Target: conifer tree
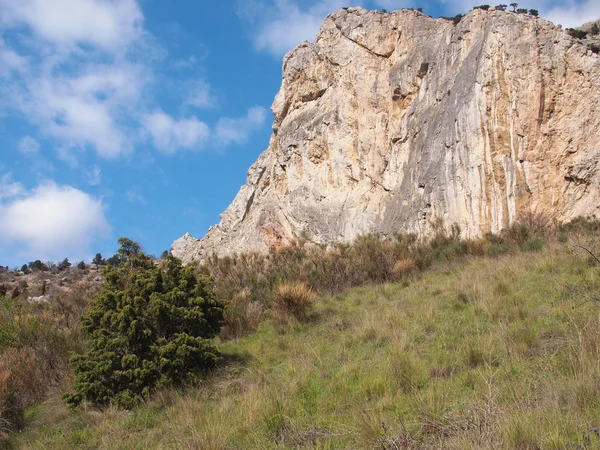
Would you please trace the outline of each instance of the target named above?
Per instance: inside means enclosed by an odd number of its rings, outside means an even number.
[[[159,267],[143,252],[138,244],[126,238],[120,238],[119,265],[101,267],[106,281],[93,302],[90,311],[84,318],[83,327],[88,339],[85,353],[72,358],[75,376],[75,393],[65,396],[68,402],[75,405],[84,402],[105,405],[113,401],[123,407],[130,408],[145,398],[154,387],[181,383],[197,372],[213,367],[219,361],[219,354],[209,340],[219,332],[223,316],[223,305],[213,297],[209,279],[196,276],[192,267],[183,267],[180,260],[170,254]]]

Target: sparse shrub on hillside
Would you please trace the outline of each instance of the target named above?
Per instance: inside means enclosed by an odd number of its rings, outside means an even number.
[[[97,253],[92,261],[92,263],[98,266],[106,264],[106,262],[101,253]]]
[[[589,44],[589,46],[588,47],[591,52],[595,54],[600,54],[600,46],[599,46],[595,44]]]
[[[220,336],[224,339],[240,338],[255,331],[264,318],[265,313],[265,309],[262,303],[257,301],[252,301],[250,289],[246,288],[235,294],[227,304],[224,313],[224,319],[225,325],[222,327]]]
[[[596,35],[600,34],[600,28],[598,25],[598,23],[594,23],[591,28],[590,30],[590,34],[593,36],[598,36]]]
[[[528,227],[524,223],[515,222],[510,226],[502,231],[501,236],[507,241],[516,245],[520,247],[528,240],[530,235]]]
[[[524,8],[520,8],[515,11],[519,14],[527,14],[528,10]]]
[[[464,17],[464,15],[462,14],[457,14],[456,16],[452,17],[447,17],[443,16],[440,18],[451,21],[456,25],[459,24]]]
[[[521,248],[525,251],[538,251],[542,250],[545,244],[545,241],[541,239],[530,239],[525,242]]]
[[[29,267],[31,270],[38,271],[45,271],[49,270],[48,266],[39,260],[35,260],[35,261],[29,263]]]
[[[507,5],[505,4],[499,4],[501,5],[497,5],[496,8],[497,10],[506,11]]]
[[[309,313],[316,296],[312,289],[304,284],[297,282],[285,283],[280,285],[277,290],[273,300],[273,316],[276,321],[284,324],[293,321],[305,322],[308,318]]]
[[[18,349],[10,348],[3,351],[0,360],[0,434],[17,430],[22,428],[24,424],[24,414],[25,408],[41,401],[46,390],[44,385],[48,382],[43,370],[43,364],[29,348]]]
[[[49,313],[47,305],[30,305],[24,302],[0,298],[0,433],[18,430],[23,424],[23,416],[25,408],[33,405],[44,399],[48,390],[57,384],[69,373],[68,362],[68,350],[76,348],[77,339],[74,333],[61,327],[55,320],[55,316]]]
[[[577,39],[584,39],[586,38],[588,33],[586,31],[578,29],[570,28],[566,30],[570,36]]]
[[[88,339],[84,353],[74,356],[72,360],[75,377],[75,393],[65,396],[68,402],[75,405],[85,401],[104,406],[112,401],[128,409],[147,397],[154,387],[181,383],[197,372],[213,367],[219,360],[218,352],[209,340],[219,332],[223,317],[223,305],[215,299],[208,279],[195,276],[193,267],[183,267],[180,260],[169,255],[160,266],[155,265],[152,259],[141,251],[140,245],[126,238],[119,238],[118,265],[104,267],[105,282],[83,321],[83,329]]]
[[[534,9],[529,9],[529,14],[533,16],[537,17],[539,14],[538,10]]]
[[[58,271],[63,271],[71,267],[71,264],[67,257],[65,259],[60,262],[57,267]]]
[[[397,261],[393,267],[392,272],[396,277],[400,279],[413,272],[417,267],[416,261],[412,258],[408,257],[409,258],[404,258]]]

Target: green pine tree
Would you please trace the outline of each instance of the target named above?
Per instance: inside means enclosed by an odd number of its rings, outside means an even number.
[[[210,341],[219,331],[223,318],[223,305],[213,297],[209,279],[196,276],[192,267],[183,267],[180,260],[170,255],[158,266],[142,251],[137,243],[122,237],[118,253],[120,262],[117,266],[102,266],[106,281],[101,291],[94,300],[90,312],[84,317],[83,328],[88,338],[86,352],[72,358],[75,376],[75,393],[65,397],[68,402],[75,405],[83,401],[103,405],[113,401],[123,407],[130,408],[145,398],[154,387],[181,383],[197,372],[212,368],[219,360],[219,354]]]

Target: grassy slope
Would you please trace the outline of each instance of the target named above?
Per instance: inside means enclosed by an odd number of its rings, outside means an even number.
[[[16,448],[95,448],[118,449],[176,448],[192,449],[255,448],[562,448],[579,443],[589,448],[600,448],[600,440],[589,430],[600,425],[600,303],[570,300],[567,284],[588,285],[583,291],[597,291],[599,272],[580,255],[574,255],[558,244],[539,252],[496,258],[470,258],[423,273],[408,283],[354,289],[334,297],[318,299],[312,323],[279,327],[267,320],[253,336],[221,344],[222,351],[236,358],[199,387],[182,392],[166,391],[158,393],[147,405],[132,412],[109,409],[104,412],[67,409],[60,401],[48,402],[29,412],[28,427],[10,442]],[[590,435],[591,445],[582,436],[582,431]]]

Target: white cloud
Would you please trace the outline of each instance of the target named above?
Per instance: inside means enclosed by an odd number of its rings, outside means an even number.
[[[8,26],[27,26],[39,37],[46,41],[69,47],[79,44],[88,44],[112,51],[121,49],[137,38],[142,34],[143,15],[136,0],[0,0],[0,22]]]
[[[589,0],[582,2],[571,1],[562,1],[558,6],[548,5],[544,7],[539,7],[541,16],[557,24],[561,24],[565,28],[576,27],[588,22],[596,20],[600,18],[600,1],[596,0]]]
[[[189,149],[200,148],[204,143],[210,134],[209,127],[194,116],[188,119],[184,119],[176,120],[161,110],[159,110],[146,116],[143,121],[144,128],[151,136],[154,146],[160,151],[169,154],[171,154],[182,148]]]
[[[84,148],[89,145],[96,149],[97,153],[104,158],[114,158],[130,151],[132,147],[125,128],[119,124],[119,118],[133,112],[141,94],[141,86],[143,82],[142,68],[122,63],[118,65],[89,65],[78,75],[44,76],[28,81],[25,94],[19,101],[19,106],[32,120],[38,124],[43,132],[51,137],[59,139],[66,147]]]
[[[307,7],[301,8],[296,2],[289,0],[276,0],[274,5],[267,6],[261,2],[245,2],[239,12],[240,17],[251,22],[256,30],[252,37],[255,47],[259,50],[267,51],[278,58],[304,41],[313,41],[323,21],[327,15],[340,8],[348,5],[347,0],[321,0]],[[356,5],[363,4],[362,0],[352,2]]]
[[[13,198],[20,195],[24,192],[23,186],[19,183],[11,181],[12,176],[9,172],[0,178],[0,201],[7,199]]]
[[[185,104],[198,108],[213,108],[216,104],[216,99],[211,92],[211,87],[207,82],[203,80],[198,81],[193,83],[189,90],[188,98],[185,100]]]
[[[6,202],[0,204],[0,241],[13,248],[19,248],[20,257],[34,259],[61,259],[66,256],[80,256],[87,252],[91,239],[108,235],[110,228],[104,213],[104,207],[101,201],[92,197],[86,193],[69,186],[58,186],[52,180],[41,184],[35,189],[29,192],[21,191],[18,196],[11,198]]]
[[[24,136],[19,142],[17,146],[19,151],[23,154],[27,156],[35,156],[39,154],[40,145],[35,139],[29,136]]]
[[[6,77],[10,76],[13,72],[22,73],[27,70],[27,60],[6,46],[4,40],[0,38],[0,77]]]
[[[224,146],[234,143],[240,144],[246,142],[251,132],[252,132],[264,124],[266,117],[266,109],[257,106],[249,109],[246,116],[238,119],[226,118],[222,118],[217,122],[214,133],[216,141],[221,145]]]
[[[136,0],[0,0],[0,33],[5,30],[16,32],[22,37],[15,48],[11,48],[0,39],[0,76],[18,72],[20,76],[0,87],[4,107],[16,108],[35,125],[39,126],[42,136],[54,139],[62,152],[73,149],[93,148],[103,158],[114,158],[132,150],[131,136],[134,128],[130,126],[139,116],[141,94],[151,77],[149,68],[133,62],[127,52],[144,45],[143,15]],[[140,52],[136,52],[136,59],[140,59]]]

